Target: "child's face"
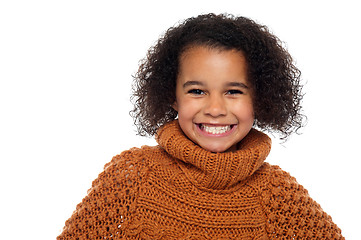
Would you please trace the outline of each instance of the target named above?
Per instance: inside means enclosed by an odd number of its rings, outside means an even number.
[[[179,74],[177,79],[176,92],[176,101],[173,106],[178,113],[178,119],[181,128],[188,138],[203,148],[212,152],[223,152],[236,150],[238,144],[248,133],[253,126],[254,118],[254,114],[252,100],[252,90],[250,85],[247,80],[247,66],[245,58],[240,51],[232,50],[218,50],[200,46],[191,48],[184,53],[180,59]]]

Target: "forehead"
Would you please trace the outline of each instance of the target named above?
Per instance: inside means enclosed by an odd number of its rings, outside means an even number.
[[[202,46],[195,46],[197,47],[192,47],[186,50],[181,56],[179,64],[179,71],[178,78],[185,80],[199,81],[203,80],[222,81],[247,81],[247,64],[246,59],[242,52],[234,49],[228,50],[215,48],[217,49]]]

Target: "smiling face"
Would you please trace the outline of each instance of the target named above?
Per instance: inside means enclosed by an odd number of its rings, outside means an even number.
[[[246,59],[240,51],[232,50],[221,50],[200,46],[196,46],[185,51],[180,58],[179,72],[176,87],[176,101],[172,106],[178,113],[178,120],[181,128],[185,135],[195,143],[207,150],[213,152],[223,152],[236,150],[237,145],[248,133],[252,127],[254,120],[254,114],[252,100],[252,89],[247,80],[247,66]]]

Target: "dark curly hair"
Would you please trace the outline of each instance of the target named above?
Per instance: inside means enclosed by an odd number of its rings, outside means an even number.
[[[135,106],[130,113],[138,130],[138,134],[144,136],[154,135],[160,126],[176,118],[178,113],[171,106],[176,100],[175,90],[180,58],[183,53],[192,46],[203,46],[223,50],[235,49],[243,53],[248,63],[248,80],[251,84],[254,92],[253,101],[255,120],[254,125],[259,128],[280,133],[282,139],[286,139],[291,133],[296,131],[303,126],[303,114],[301,114],[302,86],[300,82],[300,71],[296,68],[290,55],[277,37],[270,33],[267,27],[258,24],[252,20],[244,17],[237,17],[227,14],[216,15],[211,13],[188,19],[176,26],[169,29],[148,52],[146,58],[141,61],[138,71],[134,76],[132,101]]]

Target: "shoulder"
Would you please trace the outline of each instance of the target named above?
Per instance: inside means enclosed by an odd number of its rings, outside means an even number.
[[[270,165],[269,167],[268,180],[268,187],[273,193],[274,194],[290,195],[295,194],[299,196],[308,196],[308,192],[302,185],[297,182],[297,179],[288,172],[280,168],[279,166],[275,165]]]
[[[151,159],[158,155],[162,154],[162,149],[157,146],[143,146],[140,148],[135,147],[124,151],[119,154],[114,156],[111,161],[104,166],[104,170],[106,170],[110,168],[121,168],[123,169],[129,167],[141,167],[149,165],[150,163],[149,159]]]
[[[269,165],[268,170],[268,177],[269,177],[268,181],[272,186],[287,185],[287,186],[290,184],[298,184],[296,178],[292,176],[291,175],[290,173],[280,168],[279,166],[275,165]]]
[[[138,182],[145,178],[147,171],[151,164],[151,160],[155,155],[159,155],[161,151],[157,146],[153,147],[147,146],[143,146],[140,148],[135,147],[124,151],[114,156],[111,161],[105,164],[104,169],[99,175],[98,178],[93,181],[92,187],[100,184],[100,182],[107,184],[112,184],[116,182],[126,182],[130,183],[134,180]]]
[[[258,190],[260,194],[273,193],[281,191],[286,193],[293,192],[289,190],[295,190],[299,193],[301,192],[305,194],[308,194],[307,190],[303,188],[303,186],[298,183],[295,177],[291,176],[289,172],[285,171],[276,165],[272,165],[268,163],[264,163],[248,180],[247,184]]]
[[[278,166],[276,165],[272,165],[268,163],[265,163],[255,172],[254,177],[257,178],[262,178],[264,184],[272,184],[276,185],[284,183],[295,182],[297,181],[294,177],[290,175],[290,173],[282,169]]]

